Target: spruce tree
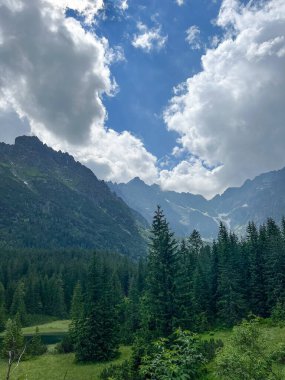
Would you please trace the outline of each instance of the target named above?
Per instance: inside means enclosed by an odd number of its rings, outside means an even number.
[[[69,329],[69,333],[72,341],[75,346],[76,346],[78,340],[80,328],[80,326],[83,322],[84,318],[84,303],[82,290],[81,285],[78,281],[74,289],[72,300],[70,316],[71,318],[71,323]]]
[[[231,326],[238,322],[243,317],[246,312],[246,304],[244,295],[242,270],[243,265],[241,252],[237,237],[233,234],[229,234],[224,224],[221,223],[220,226],[217,245],[217,249],[219,257],[218,262],[219,263],[218,272],[217,303],[217,315],[219,324],[227,326]]]
[[[196,264],[196,260],[192,250],[190,250],[189,246],[185,240],[183,239],[177,252],[177,269],[175,279],[175,298],[177,314],[176,317],[176,325],[183,329],[192,330],[194,326],[193,301],[193,277],[195,270]]]
[[[266,312],[265,308],[266,304],[265,285],[264,280],[264,257],[263,252],[260,246],[259,239],[258,231],[254,223],[252,222],[248,224],[247,231],[246,251],[248,260],[248,279],[249,301],[249,306],[250,310],[254,315],[264,317],[266,316]]]
[[[47,346],[44,344],[43,343],[41,337],[39,333],[39,328],[37,327],[36,326],[35,333],[32,338],[27,347],[27,354],[33,356],[39,356],[44,354],[47,350]]]
[[[5,334],[3,340],[1,353],[3,358],[9,359],[12,363],[18,360],[24,351],[24,338],[22,333],[20,320],[18,315],[13,319],[8,319],[6,326]]]
[[[146,303],[146,309],[148,316],[146,327],[153,337],[159,337],[168,336],[172,332],[175,321],[175,305],[174,301],[175,293],[176,252],[177,245],[172,232],[170,232],[168,224],[160,207],[158,207],[153,218],[147,264],[146,295],[145,299]]]
[[[2,283],[0,281],[0,332],[4,331],[5,329],[6,312],[5,307],[5,291]]]
[[[88,361],[104,361],[113,358],[117,353],[118,344],[117,335],[118,331],[116,317],[116,313],[113,295],[114,289],[112,285],[112,272],[105,262],[101,260],[95,255],[94,255],[89,274],[88,299],[85,315],[82,321],[78,326],[78,330],[77,339],[75,343],[75,352],[77,361],[87,362]]]
[[[266,283],[267,303],[269,311],[271,312],[278,302],[283,304],[285,301],[285,250],[284,241],[280,229],[273,219],[269,218],[266,225],[266,272],[265,279]]]
[[[16,289],[14,293],[11,308],[11,314],[14,316],[19,315],[20,320],[21,324],[25,324],[27,320],[27,314],[25,302],[25,285],[23,281],[20,281],[17,285]]]

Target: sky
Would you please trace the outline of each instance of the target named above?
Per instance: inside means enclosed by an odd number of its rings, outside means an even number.
[[[268,171],[283,168],[285,164],[285,0],[76,0],[0,0],[0,141],[12,144],[16,136],[26,134],[35,135],[54,149],[70,152],[77,159],[92,169],[99,178],[116,182],[127,182],[137,176],[149,184],[158,183],[163,189],[190,192],[209,198],[231,186],[240,186],[247,179]]]

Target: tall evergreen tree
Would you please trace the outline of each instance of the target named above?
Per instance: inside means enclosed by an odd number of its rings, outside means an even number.
[[[192,301],[193,299],[192,295],[193,293],[193,276],[195,269],[195,260],[185,240],[183,239],[177,251],[177,267],[175,279],[175,293],[176,311],[177,309],[176,318],[176,325],[183,329],[192,330],[194,322],[193,309]]]
[[[0,332],[4,331],[5,329],[6,312],[5,305],[5,290],[3,285],[0,281]]]
[[[72,300],[70,316],[71,318],[71,323],[69,329],[69,333],[72,341],[75,347],[78,341],[80,329],[80,325],[84,322],[84,306],[83,295],[81,285],[78,281],[74,289]]]
[[[86,306],[86,312],[84,318],[78,327],[79,329],[77,339],[75,346],[76,359],[79,361],[103,361],[111,359],[116,355],[118,345],[117,334],[118,332],[116,320],[116,313],[113,295],[114,289],[112,285],[112,274],[110,269],[107,265],[105,261],[99,260],[95,254],[91,266],[89,275],[88,298],[88,302]]]
[[[21,324],[25,324],[27,320],[27,314],[25,302],[25,285],[23,281],[20,281],[17,285],[17,286],[14,293],[11,307],[11,311],[10,309],[12,315],[15,316],[18,314],[20,319]]]
[[[147,263],[146,296],[145,298],[147,305],[148,317],[147,328],[154,337],[167,336],[172,332],[175,321],[175,299],[174,301],[175,291],[176,254],[177,248],[177,244],[172,232],[170,232],[168,224],[160,207],[158,206],[153,219]]]
[[[270,311],[275,307],[277,303],[285,303],[285,250],[284,241],[280,229],[273,219],[269,218],[266,225],[266,275],[265,273],[266,280],[267,304]]]
[[[234,234],[229,234],[224,224],[221,223],[220,226],[218,238],[217,247],[219,258],[217,300],[218,322],[223,325],[232,326],[240,320],[244,314],[246,307],[244,296],[242,274],[241,276],[243,264],[241,258],[240,246],[239,246],[237,238]]]
[[[7,372],[6,379],[10,379],[10,374],[12,366],[14,362],[19,361],[24,354],[25,350],[24,342],[24,338],[22,333],[20,319],[18,313],[15,319],[8,319],[6,327],[6,331],[3,340],[1,353],[3,358],[8,359],[8,367]]]
[[[259,239],[258,231],[254,223],[252,222],[248,224],[247,231],[246,252],[248,260],[247,271],[248,269],[248,276],[249,302],[249,307],[251,312],[255,315],[263,317],[266,316],[265,305],[266,307],[266,299],[264,279],[264,257],[263,252],[260,246]]]

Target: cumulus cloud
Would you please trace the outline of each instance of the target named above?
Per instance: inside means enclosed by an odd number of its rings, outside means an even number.
[[[208,50],[202,58],[202,71],[188,79],[178,87],[164,114],[164,118],[168,129],[179,133],[179,147],[196,157],[194,161],[181,162],[175,169],[161,172],[161,179],[165,187],[204,193],[208,197],[222,191],[229,185],[234,186],[241,185],[246,178],[251,178],[263,172],[279,168],[285,165],[284,149],[285,145],[285,77],[284,73],[285,63],[285,4],[283,0],[249,2],[246,6],[236,0],[224,0],[217,21],[218,25],[224,29],[224,37],[217,47]],[[185,182],[181,185],[181,177]]]
[[[187,160],[183,160],[171,170],[161,170],[160,175],[160,184],[162,189],[167,190],[171,189],[172,190],[180,192],[189,192],[189,184],[191,184],[191,192],[197,194],[202,194],[206,197],[210,197],[215,194],[220,190],[220,185],[217,176],[217,174],[221,168],[219,167],[212,170],[205,166],[203,162],[195,157],[192,157]]]
[[[22,132],[27,134],[27,124],[29,128],[29,133],[34,134],[53,147],[69,152],[92,168],[96,168],[104,179],[121,180],[129,180],[140,172],[147,183],[157,175],[155,157],[146,151],[141,141],[127,132],[119,133],[105,127],[107,113],[102,100],[103,95],[113,96],[117,86],[112,78],[110,67],[111,61],[117,59],[120,52],[111,50],[106,39],[100,38],[93,32],[86,31],[78,20],[66,17],[66,8],[72,8],[84,17],[84,24],[93,22],[96,15],[102,8],[104,2],[93,0],[0,0],[0,118],[3,138],[10,142],[11,135],[23,126]],[[10,134],[6,134],[7,126],[9,122]]]
[[[0,97],[5,100],[22,117],[27,117],[34,132],[45,129],[71,142],[86,142],[90,134],[90,127],[93,123],[99,127],[103,127],[106,116],[106,112],[101,99],[103,94],[111,95],[115,88],[109,69],[109,50],[107,41],[85,31],[75,18],[65,18],[65,6],[68,2],[57,2],[53,0],[28,0],[24,2],[17,1],[19,8],[15,10],[14,1],[0,0],[0,33],[2,37],[2,42],[0,46]],[[76,0],[71,0],[69,5],[75,7]],[[87,18],[92,10],[86,7]],[[80,6],[78,10],[84,13],[85,8]]]
[[[185,39],[193,50],[197,50],[201,49],[202,46],[200,36],[200,30],[197,25],[193,25],[186,30],[186,39]]]
[[[158,178],[157,161],[156,157],[147,151],[144,146],[142,141],[137,138],[127,131],[120,133],[110,129],[93,128],[89,144],[85,146],[80,146],[55,139],[54,136],[47,133],[42,134],[40,133],[37,134],[40,139],[57,150],[61,150],[69,152],[81,162],[93,170],[99,178],[116,182],[127,182],[139,174],[143,181],[149,184],[156,182]]]
[[[184,4],[184,0],[176,0],[176,3],[180,6],[182,6]]]
[[[128,1],[126,0],[121,0],[120,6],[120,10],[121,8],[124,12],[125,11],[129,8],[128,3]]]
[[[144,51],[149,53],[153,50],[161,50],[165,45],[167,41],[167,35],[163,35],[162,32],[160,24],[152,28],[148,28],[146,25],[141,22],[140,21],[137,25],[137,26],[139,33],[134,35],[132,42],[132,45],[136,48],[142,49]]]
[[[92,24],[97,13],[104,8],[104,0],[45,0],[48,2],[55,8],[60,9],[65,11],[66,7],[72,9],[76,11],[82,16],[84,17],[86,23],[88,24]]]

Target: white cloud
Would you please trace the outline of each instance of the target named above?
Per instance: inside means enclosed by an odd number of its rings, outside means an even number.
[[[0,106],[1,138],[10,142],[13,133],[18,134],[23,125],[23,133],[27,133],[27,126],[31,128],[29,132],[36,135],[52,147],[69,152],[92,168],[98,169],[98,174],[103,178],[121,181],[133,178],[138,172],[142,173],[142,178],[148,182],[157,176],[156,158],[146,151],[141,141],[127,132],[119,133],[105,127],[107,113],[102,100],[103,95],[112,95],[116,89],[110,70],[111,60],[122,58],[120,51],[113,51],[109,48],[107,40],[85,30],[79,22],[72,18],[65,18],[65,6],[73,8],[86,17],[86,22],[93,22],[94,17],[102,5],[102,1],[93,1],[24,0],[0,0]],[[6,128],[10,128],[9,134]]]
[[[169,130],[178,132],[180,136],[179,143],[181,147],[197,157],[195,162],[182,162],[173,170],[161,172],[161,180],[164,187],[199,192],[209,196],[222,191],[227,187],[241,185],[244,180],[264,172],[285,166],[285,127],[284,123],[285,117],[285,4],[284,0],[274,0],[258,2],[250,2],[246,6],[235,0],[224,0],[216,23],[224,29],[224,38],[216,48],[208,50],[202,58],[202,71],[187,80],[184,84],[179,86],[164,115],[165,121]],[[208,171],[206,166],[218,166],[216,170]]]
[[[125,11],[129,8],[128,4],[128,0],[121,0],[120,6],[120,10],[121,8],[124,12]]]
[[[184,1],[186,0],[176,0],[176,3],[180,6],[184,5]]]
[[[104,8],[104,0],[44,0],[49,3],[55,8],[59,9],[64,10],[67,8],[73,9],[79,13],[85,18],[85,22],[88,24],[92,24],[97,13]]]
[[[144,146],[142,141],[126,131],[119,133],[111,129],[93,128],[89,143],[83,147],[56,139],[53,135],[46,133],[37,133],[38,137],[56,150],[60,150],[68,152],[81,162],[93,170],[96,175],[102,179],[118,182],[127,182],[139,174],[142,180],[149,184],[156,182],[158,178],[157,161],[156,157],[147,151]]]
[[[188,160],[183,160],[171,170],[162,170],[160,173],[160,184],[162,189],[167,190],[172,190],[180,192],[189,192],[189,184],[191,184],[191,192],[197,194],[202,194],[207,197],[211,197],[212,195],[217,193],[220,189],[220,185],[218,180],[217,175],[221,168],[217,168],[210,171],[204,166],[202,161],[193,157]]]
[[[139,32],[139,33],[134,35],[133,39],[132,44],[135,48],[139,48],[148,53],[152,51],[153,50],[160,50],[165,46],[168,37],[166,35],[162,35],[161,26],[159,25],[152,28],[148,28],[146,25],[141,22],[140,21],[137,25]]]
[[[107,41],[85,31],[77,20],[65,17],[64,8],[59,5],[63,3],[58,2],[54,5],[55,0],[29,0],[22,3],[22,7],[15,11],[10,2],[0,0],[0,28],[3,42],[0,46],[0,98],[5,100],[19,115],[27,117],[34,132],[45,129],[64,139],[73,142],[85,143],[89,137],[92,123],[103,128],[106,116],[106,111],[101,100],[103,94],[111,95],[115,88],[109,68],[109,59],[111,55]]]
[[[197,25],[193,25],[186,30],[186,39],[185,39],[193,50],[197,50],[201,49],[202,46],[200,36],[200,30]]]

